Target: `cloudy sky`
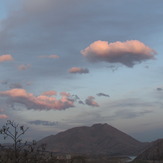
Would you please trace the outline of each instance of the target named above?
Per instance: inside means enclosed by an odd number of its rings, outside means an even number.
[[[163,0],[68,0],[0,0],[0,109],[0,124],[4,124],[7,119],[13,120],[30,128],[27,134],[30,139],[39,139],[49,135],[54,134],[72,127],[87,125],[89,126],[95,123],[107,123],[125,132],[141,141],[151,141],[163,137],[163,74],[163,23],[162,19],[163,15]]]

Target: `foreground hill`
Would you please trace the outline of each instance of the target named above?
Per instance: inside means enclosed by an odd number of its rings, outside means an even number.
[[[83,126],[85,127],[76,127],[63,132],[59,133],[56,135],[49,136],[39,141],[39,145],[45,143],[47,146],[47,150],[55,152],[66,153],[90,154],[99,154],[120,155],[136,155],[146,148],[147,144],[148,143],[143,143],[138,141],[130,136],[107,124],[96,124],[90,127]]]
[[[138,156],[135,160],[135,161],[138,160],[163,160],[163,139],[158,139],[160,140],[157,140],[151,144],[151,146]]]

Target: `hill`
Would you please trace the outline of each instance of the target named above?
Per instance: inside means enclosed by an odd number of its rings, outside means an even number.
[[[90,154],[94,154],[95,155],[99,154],[116,155],[136,155],[140,153],[141,151],[145,149],[148,143],[143,143],[138,141],[130,136],[119,130],[107,124],[96,124],[90,127],[85,126],[81,127],[76,127],[57,134],[46,137],[38,142],[38,144],[44,144],[44,142],[47,146],[47,150],[55,152],[66,153]]]
[[[138,156],[135,160],[135,161],[138,160],[163,160],[163,139],[159,139],[155,141],[156,142],[151,143],[151,146],[139,155]]]

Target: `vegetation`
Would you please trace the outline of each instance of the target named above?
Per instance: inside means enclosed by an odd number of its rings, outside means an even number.
[[[0,145],[0,163],[47,163],[54,162],[55,159],[50,152],[45,152],[45,145],[37,146],[36,140],[31,143],[26,142],[28,141],[23,141],[22,136],[27,132],[28,128],[18,124],[13,121],[8,120],[6,124],[2,126],[1,130],[0,128],[0,133],[3,137],[5,139],[9,138],[12,140],[12,144],[5,145]]]

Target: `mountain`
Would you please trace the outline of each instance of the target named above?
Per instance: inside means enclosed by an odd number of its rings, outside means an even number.
[[[135,160],[135,161],[138,160],[163,160],[163,139],[159,139],[157,140],[152,143],[151,142],[151,146],[139,155],[137,157]]]
[[[107,124],[94,124],[93,126],[89,127],[85,126],[81,127],[76,127],[57,134],[46,137],[39,141],[38,144],[46,144],[47,146],[47,150],[55,152],[66,153],[90,154],[97,154],[118,155],[136,155],[142,151],[147,145],[147,143],[143,143],[138,141],[130,136]]]

